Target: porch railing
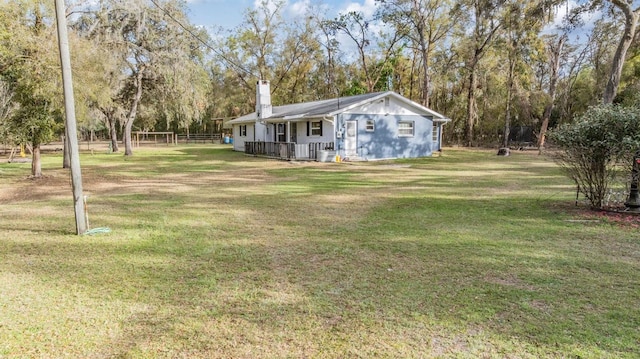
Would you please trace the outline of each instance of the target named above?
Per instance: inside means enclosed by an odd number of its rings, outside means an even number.
[[[334,142],[317,142],[315,143],[309,143],[309,155],[310,159],[317,160],[319,151],[326,150],[334,150]]]
[[[305,144],[298,144],[291,142],[267,142],[259,141],[255,142],[251,141],[247,141],[245,144],[245,154],[288,160],[302,159],[307,160],[314,160],[318,159],[318,152],[324,150],[334,150],[334,142],[320,142]]]

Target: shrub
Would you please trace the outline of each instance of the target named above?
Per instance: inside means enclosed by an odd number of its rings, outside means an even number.
[[[624,107],[617,105],[600,105],[592,107],[583,114],[575,119],[572,123],[564,124],[549,132],[549,138],[560,150],[551,153],[552,158],[564,169],[569,177],[575,181],[581,191],[593,207],[598,208],[603,207],[603,202],[613,181],[621,176],[629,180],[634,155],[640,148],[640,110],[632,107]]]

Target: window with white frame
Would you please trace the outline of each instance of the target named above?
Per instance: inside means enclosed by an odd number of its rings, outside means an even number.
[[[366,131],[369,132],[374,132],[375,130],[375,120],[369,119],[371,120],[366,120]]]
[[[439,141],[439,126],[436,124],[433,125],[432,134],[432,140],[435,144],[436,143]]]
[[[286,127],[284,123],[278,123],[276,127],[276,134],[277,142],[286,142]]]
[[[410,137],[414,136],[414,122],[412,121],[400,121],[398,125],[398,136],[401,137]]]
[[[309,130],[310,128],[309,134],[312,136],[322,136],[322,121],[311,121],[309,124]]]
[[[247,125],[240,125],[239,128],[239,136],[244,137],[246,137],[247,127]]]

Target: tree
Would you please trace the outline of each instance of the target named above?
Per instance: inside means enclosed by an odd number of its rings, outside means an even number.
[[[105,0],[78,24],[78,28],[82,29],[87,37],[106,43],[111,51],[116,57],[105,76],[105,81],[111,85],[111,100],[97,103],[108,120],[111,131],[112,143],[115,136],[115,122],[119,116],[123,119],[123,140],[125,147],[125,156],[132,156],[132,128],[143,105],[143,96],[154,91],[160,92],[171,101],[171,105],[160,109],[156,108],[154,112],[175,115],[175,110],[180,112],[179,118],[172,117],[184,124],[189,123],[203,112],[204,106],[200,87],[189,88],[199,92],[196,97],[192,91],[185,91],[187,82],[198,76],[198,71],[194,71],[194,61],[201,57],[201,44],[193,38],[197,31],[189,25],[182,2],[175,0],[137,0],[133,1],[115,0]],[[163,105],[150,98],[146,105]],[[190,101],[195,101],[195,106],[182,106]],[[113,143],[114,151],[118,147]]]
[[[432,89],[431,81],[432,75],[431,65],[433,52],[437,46],[444,42],[459,18],[460,14],[457,8],[453,7],[451,1],[431,0],[375,0],[380,4],[379,15],[383,21],[393,26],[397,33],[410,40],[410,47],[419,57],[418,61],[422,66],[420,96],[420,102],[425,106],[430,106],[430,93]]]
[[[463,2],[461,6],[469,9],[470,16],[469,20],[472,30],[470,37],[470,47],[465,60],[468,77],[467,90],[466,138],[466,144],[471,147],[474,143],[474,128],[478,120],[478,112],[476,98],[476,92],[478,84],[477,73],[479,64],[487,48],[502,25],[501,19],[499,17],[500,10],[506,0],[471,0]]]
[[[17,109],[17,105],[14,101],[14,92],[5,81],[0,80],[0,141],[6,144],[10,144],[12,147],[12,151],[8,161],[12,161],[14,150],[13,146],[18,145],[16,136],[12,128],[10,119],[13,117]]]
[[[219,71],[224,74],[227,99],[235,105],[228,105],[234,112],[245,113],[253,109],[255,102],[255,82],[260,79],[269,80],[271,84],[271,96],[273,103],[278,104],[316,100],[319,93],[331,93],[327,88],[327,81],[321,79],[317,69],[325,68],[322,52],[322,45],[318,39],[318,34],[315,28],[319,20],[316,15],[309,14],[302,20],[285,22],[282,15],[285,5],[283,1],[263,1],[255,8],[245,10],[243,23],[237,28],[216,47],[216,57],[219,61]],[[332,43],[326,43],[332,49]],[[324,27],[320,26],[320,32]]]
[[[279,56],[281,59],[277,64],[275,70],[275,83],[274,92],[277,98],[281,96],[291,102],[300,102],[316,100],[318,90],[312,90],[311,84],[306,77],[312,74],[319,66],[317,59],[321,56],[321,46],[316,36],[314,25],[310,17],[306,17],[303,23],[295,23],[286,29]]]
[[[549,70],[550,68],[548,91],[547,93],[549,98],[547,103],[545,106],[537,145],[540,151],[544,147],[548,128],[551,116],[554,106],[556,98],[556,92],[564,46],[568,38],[566,34],[561,34],[563,35],[553,37],[548,40],[546,47],[548,56]]]
[[[340,65],[338,57],[340,44],[335,35],[330,23],[321,18],[315,17],[313,18],[320,33],[320,38],[318,42],[326,55],[324,56],[320,53],[318,64],[317,72],[320,79],[318,82],[322,83],[323,90],[318,93],[318,98],[329,98],[337,96],[340,92],[336,74]]]
[[[328,21],[328,25],[333,31],[340,32],[344,34],[353,41],[357,48],[358,54],[358,58],[366,86],[366,92],[374,92],[377,84],[382,76],[385,67],[392,57],[396,56],[396,46],[402,37],[401,33],[395,32],[386,35],[386,39],[378,44],[380,56],[376,58],[368,53],[368,49],[371,48],[372,41],[375,41],[374,34],[371,33],[370,20],[365,19],[364,14],[360,12],[351,11],[346,13],[340,14],[338,18]]]
[[[32,153],[32,177],[42,177],[40,145],[53,139],[58,131],[62,130],[61,117],[61,95],[58,52],[56,44],[51,5],[40,0],[0,3],[0,11],[3,15],[0,22],[0,79],[4,80],[14,94],[12,99],[20,106],[5,122],[5,130],[10,133],[16,143],[30,145]]]
[[[564,169],[569,177],[574,180],[580,190],[586,197],[593,208],[601,208],[612,182],[617,176],[626,174],[631,168],[621,171],[619,164],[627,165],[631,163],[636,149],[640,147],[640,111],[636,108],[625,107],[610,104],[594,106],[571,123],[564,124],[549,133],[549,136],[561,150],[551,154],[552,158]]]
[[[633,9],[633,0],[609,0],[613,5],[621,11],[624,16],[625,23],[623,32],[614,56],[609,76],[603,97],[603,103],[606,104],[612,103],[617,93],[627,52],[637,34],[638,20],[640,16],[640,8]]]
[[[638,28],[638,22],[640,15],[640,7],[634,9],[634,0],[587,0],[573,10],[569,19],[572,24],[578,24],[582,23],[582,15],[586,13],[592,13],[597,10],[603,10],[608,11],[614,16],[614,21],[606,21],[618,31],[622,32],[620,36],[614,53],[608,68],[605,88],[602,97],[602,104],[612,104],[617,94],[626,57],[628,51],[637,36]],[[624,22],[624,26],[620,29],[619,24]],[[608,3],[612,8],[606,8]]]
[[[535,49],[540,43],[539,34],[546,22],[547,12],[545,8],[548,4],[533,2],[524,2],[517,0],[510,0],[505,3],[505,11],[503,21],[504,35],[503,42],[507,55],[507,68],[505,119],[502,146],[508,148],[512,118],[512,112],[514,92],[520,91],[522,82],[529,82],[530,70],[529,59],[536,53]]]

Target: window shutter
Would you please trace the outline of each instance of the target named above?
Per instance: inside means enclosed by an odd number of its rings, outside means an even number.
[[[310,135],[310,132],[311,122],[309,121],[307,121],[307,137],[311,136]]]
[[[323,134],[323,122],[324,121],[320,120],[320,136],[324,135]]]

